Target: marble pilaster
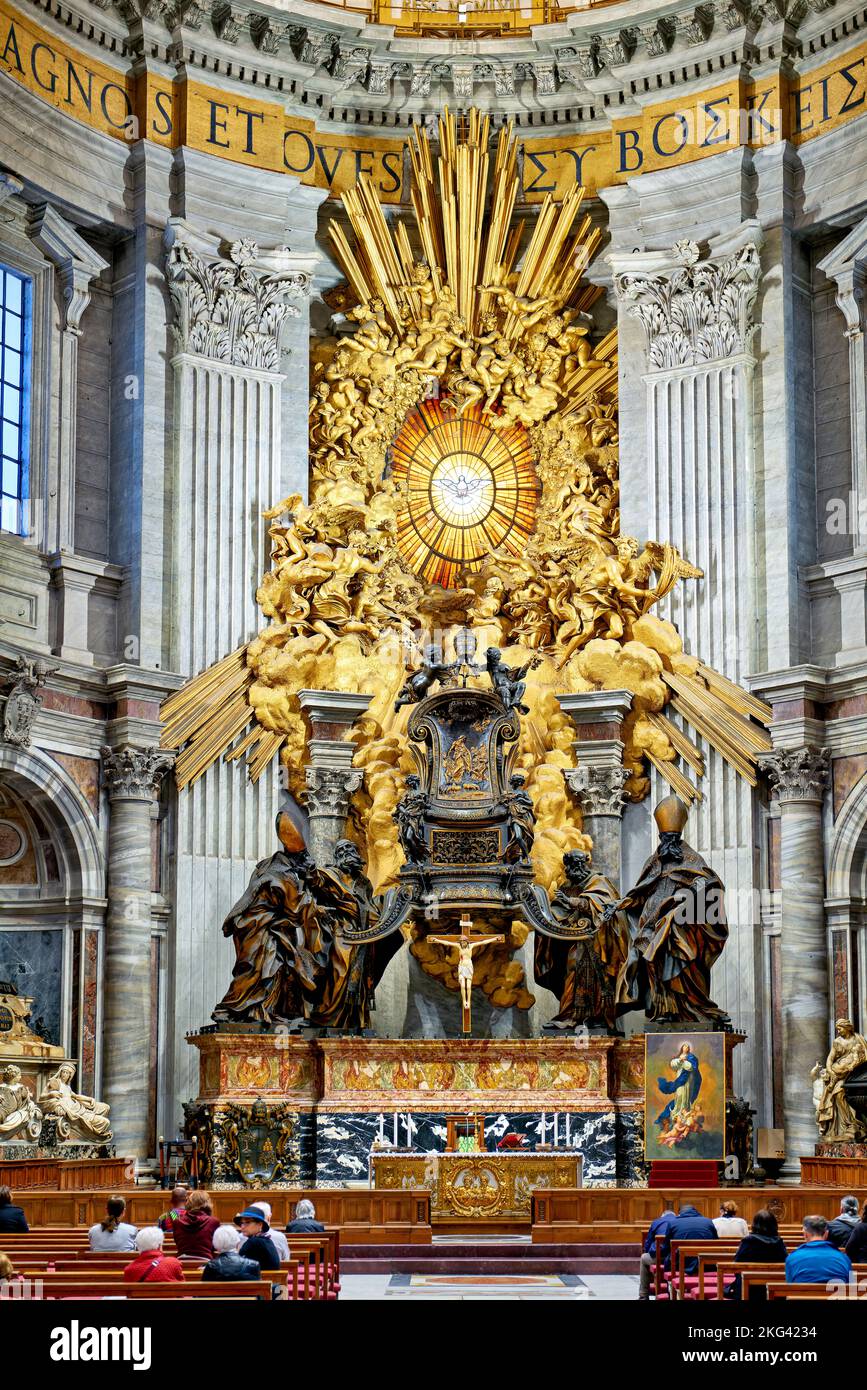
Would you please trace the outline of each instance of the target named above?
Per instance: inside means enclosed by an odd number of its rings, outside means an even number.
[[[565,781],[582,807],[584,830],[593,840],[592,860],[595,869],[620,887],[622,815],[625,796],[623,790],[628,775],[622,764],[622,723],[631,708],[632,692],[625,690],[603,690],[558,696],[561,707],[575,722],[577,737],[572,745],[577,767],[564,773]]]
[[[762,765],[780,806],[781,960],[781,982],[784,1071],[783,1082],[783,1112],[786,1152],[783,1175],[793,1181],[800,1179],[800,1157],[813,1153],[816,1131],[809,1073],[817,1061],[823,1061],[829,1046],[828,969],[824,901],[824,866],[822,820],[823,799],[829,772],[828,750],[805,747],[777,750],[763,758]]]
[[[837,285],[836,301],[843,318],[842,324],[849,347],[849,387],[851,462],[851,487],[849,528],[856,553],[867,553],[867,349],[865,345],[865,312],[864,295],[867,278],[867,218],[863,218],[838,244],[831,253],[818,263],[818,268]],[[860,645],[864,645],[863,622]]]
[[[118,1152],[142,1160],[148,1157],[148,1135],[150,1107],[151,1006],[151,809],[163,776],[173,761],[172,755],[155,748],[103,747],[103,774],[110,804],[108,839],[108,906],[106,919],[103,1099],[110,1105],[113,1133]]]
[[[175,350],[171,363],[173,381],[174,555],[173,668],[188,676],[199,673],[252,639],[263,622],[254,594],[270,558],[265,510],[302,487],[297,466],[299,439],[307,433],[306,410],[294,412],[288,444],[285,392],[288,376],[307,385],[307,343],[286,340],[294,324],[301,323],[318,256],[314,250],[298,252],[281,243],[267,248],[237,226],[238,211],[223,207],[214,189],[214,161],[184,157],[183,217],[170,217],[165,234],[165,274],[173,313],[170,324]],[[190,1092],[184,1033],[207,1019],[223,991],[231,966],[232,945],[220,936],[220,923],[244,891],[257,862],[275,851],[274,823],[280,796],[279,768],[274,763],[252,784],[239,765],[220,759],[178,797],[174,898],[173,971],[174,1059],[171,1071],[175,1105]],[[297,238],[285,224],[287,188],[283,188],[283,222],[245,215],[246,225],[262,234]],[[266,177],[251,199],[278,207],[276,192]],[[226,228],[225,238],[200,228]]]
[[[836,302],[842,316],[840,326],[848,343],[849,377],[848,381],[851,461],[849,497],[845,501],[850,556],[822,567],[822,577],[832,584],[838,597],[840,617],[840,649],[836,655],[836,666],[849,666],[867,659],[867,356],[864,294],[867,283],[867,218],[863,218],[838,244],[831,253],[818,263],[818,268],[837,285]]]
[[[664,203],[698,191],[702,171],[655,173],[629,183],[640,205],[640,225],[656,223],[657,239],[669,249],[613,252],[609,257],[618,301],[618,323],[632,343],[635,362],[634,323],[643,329],[643,459],[633,456],[629,506],[641,516],[641,535],[674,543],[686,559],[703,569],[704,580],[679,584],[653,611],[677,626],[687,651],[739,684],[753,670],[756,605],[754,563],[754,338],[760,323],[754,311],[762,280],[761,253],[764,235],[759,223],[743,215],[743,169],[739,157],[724,157],[732,203],[743,219],[730,232],[708,238],[696,226],[695,239],[678,240],[669,230],[674,219]],[[730,941],[714,973],[713,995],[750,1039],[738,1059],[739,1089],[755,1094],[756,1059],[762,1049],[761,960],[754,908],[757,878],[752,790],[711,746],[705,755],[704,799],[691,807],[688,840],[710,863],[725,884]],[[638,381],[621,373],[621,400],[636,426]],[[668,786],[656,773],[652,797],[668,794]]]
[[[364,714],[372,699],[370,695],[316,690],[299,691],[299,703],[307,718],[312,735],[308,743],[310,762],[306,770],[307,808],[309,821],[310,851],[316,863],[323,867],[331,862],[334,846],[343,835],[351,797],[362,785],[363,773],[352,766],[356,744],[347,741],[353,723]]]
[[[81,319],[91,299],[90,282],[108,268],[108,263],[94,251],[79,233],[47,202],[31,210],[29,235],[54,265],[60,281],[61,321],[57,456],[49,470],[47,531],[47,549],[61,556],[75,549],[76,429],[78,406],[78,343],[81,333]],[[91,660],[84,641],[81,645],[83,654],[73,658]]]

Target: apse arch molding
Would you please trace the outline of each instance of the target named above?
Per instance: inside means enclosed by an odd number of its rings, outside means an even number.
[[[53,834],[55,848],[62,858],[62,883],[67,901],[73,903],[89,900],[93,906],[105,898],[105,861],[97,826],[90,807],[76,784],[50,755],[35,748],[22,749],[0,744],[0,784],[6,781],[12,791],[28,802],[32,801]]]

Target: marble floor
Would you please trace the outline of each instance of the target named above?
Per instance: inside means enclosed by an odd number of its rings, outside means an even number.
[[[513,1275],[495,1276],[473,1275],[434,1275],[420,1273],[388,1275],[342,1275],[340,1300],[377,1300],[384,1299],[413,1300],[538,1300],[543,1299],[605,1301],[636,1300],[638,1288],[638,1277],[629,1275]]]

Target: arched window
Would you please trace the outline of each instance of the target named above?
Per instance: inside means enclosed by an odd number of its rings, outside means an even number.
[[[30,362],[31,325],[30,320],[30,280],[7,266],[0,265],[0,400],[0,530],[22,534],[27,534],[26,507],[28,496]]]

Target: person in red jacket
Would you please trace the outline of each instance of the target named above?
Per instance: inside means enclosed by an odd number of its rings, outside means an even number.
[[[185,1208],[173,1223],[172,1228],[178,1255],[182,1257],[193,1257],[209,1260],[213,1257],[213,1236],[220,1224],[219,1220],[213,1216],[210,1195],[200,1188],[190,1194]]]
[[[136,1255],[132,1262],[124,1268],[123,1275],[125,1282],[151,1282],[184,1281],[183,1267],[177,1258],[162,1255],[164,1234],[157,1226],[140,1229],[135,1238]]]

